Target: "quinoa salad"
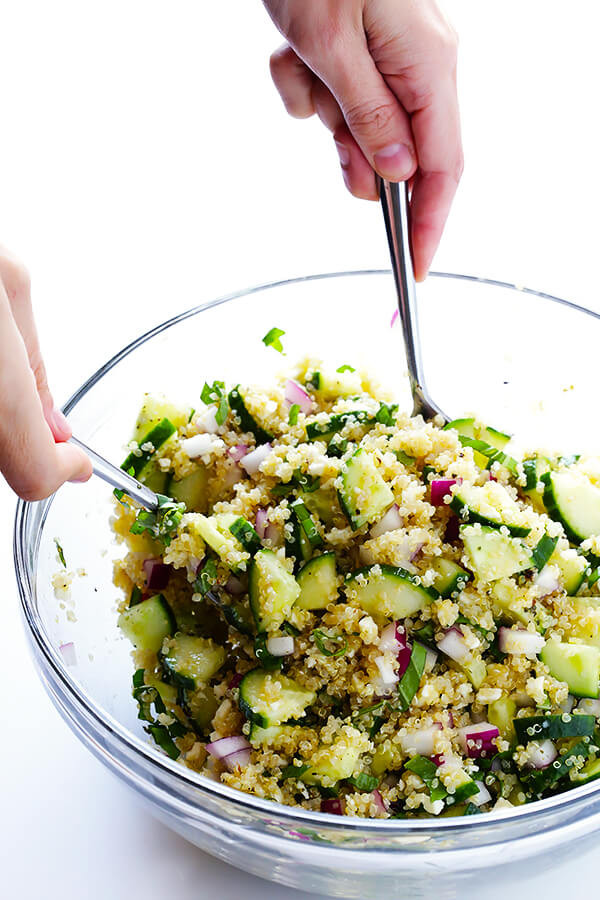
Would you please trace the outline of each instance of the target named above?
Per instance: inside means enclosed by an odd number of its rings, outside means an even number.
[[[600,459],[532,452],[510,456],[509,436],[471,417],[438,424],[404,414],[366,373],[309,359],[268,386],[205,384],[195,409],[175,407],[167,398],[146,395],[123,467],[159,494],[159,510],[145,511],[119,493],[111,526],[127,552],[115,564],[115,584],[123,591],[118,625],[134,647],[133,693],[145,730],[166,754],[193,770],[240,791],[308,810],[380,819],[470,815],[518,806],[582,785],[600,775]]]

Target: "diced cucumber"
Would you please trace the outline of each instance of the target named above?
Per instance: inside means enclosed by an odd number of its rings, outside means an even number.
[[[539,657],[543,663],[548,666],[551,675],[558,680],[566,683],[569,688],[569,692],[575,696],[597,698],[600,692],[600,648],[582,644],[560,643],[553,640],[548,640]]]
[[[463,542],[469,567],[475,574],[479,581],[486,583],[508,577],[532,567],[531,556],[519,539],[504,534],[496,528],[477,525],[462,525],[460,529],[460,535]]]
[[[337,735],[331,745],[324,745],[318,748],[309,761],[310,767],[301,777],[302,781],[311,784],[321,784],[325,781],[331,784],[351,777],[353,774],[361,755],[361,735],[356,731],[356,735],[343,733]]]
[[[579,543],[587,538],[600,533],[600,489],[581,473],[571,469],[566,471],[552,471],[543,475],[544,491],[543,500],[550,517],[562,523],[568,537],[575,543]]]
[[[465,771],[461,772],[456,784],[454,794],[447,798],[446,802],[450,805],[458,804],[462,803],[470,797],[479,792],[479,789],[475,782]],[[452,799],[452,804],[450,804],[450,799]]]
[[[356,530],[377,520],[394,502],[394,494],[379,472],[374,457],[363,449],[359,448],[344,465],[341,472],[342,487],[339,492],[340,503],[344,512],[350,523],[352,530]]]
[[[201,514],[196,514],[190,518],[188,527],[194,528],[204,540],[218,555],[224,563],[233,569],[244,568],[246,562],[251,557],[243,548],[239,540],[231,533],[230,528],[238,517],[235,513],[222,513],[207,517]]]
[[[289,573],[283,564],[271,550],[263,549],[256,554],[252,563],[249,576],[249,588],[250,604],[259,632],[272,632],[277,630],[287,618],[300,593],[300,588],[293,575]]]
[[[232,411],[240,420],[240,426],[242,431],[252,433],[255,437],[257,444],[258,445],[267,443],[273,439],[273,435],[260,425],[249,411],[238,385],[229,392],[228,398],[230,407]]]
[[[402,569],[386,565],[377,565],[360,569],[347,578],[344,587],[348,598],[355,600],[364,611],[372,615],[388,617],[392,619],[403,619],[414,614],[428,606],[438,595],[434,589],[423,587],[414,576]]]
[[[308,441],[322,441],[328,444],[339,431],[340,432],[348,423],[366,425],[373,425],[375,421],[374,417],[366,411],[358,409],[341,413],[333,414],[325,422],[311,422],[307,424],[306,429]]]
[[[502,737],[507,740],[512,741],[514,734],[513,720],[517,711],[517,705],[514,699],[509,696],[503,696],[497,700],[492,702],[488,706],[487,720],[498,728]]]
[[[522,513],[517,504],[502,485],[497,482],[490,481],[481,486],[465,484],[456,486],[449,506],[461,517],[464,522],[498,528],[504,525],[513,536],[523,537],[529,534],[530,528],[522,523]]]
[[[186,476],[179,480],[171,479],[165,489],[166,493],[171,497],[178,502],[184,502],[187,511],[204,513],[207,509],[208,501],[207,493],[208,481],[207,469],[203,466],[200,466]]]
[[[597,759],[590,760],[578,771],[573,773],[572,778],[573,782],[580,785],[585,784],[600,777],[600,758],[595,758]]]
[[[242,516],[238,516],[228,528],[231,533],[248,553],[253,554],[257,552],[262,546],[260,537],[252,525]]]
[[[585,578],[585,573],[588,563],[584,556],[578,554],[575,549],[570,548],[562,551],[556,550],[550,559],[550,563],[557,566],[559,570],[559,575],[562,585],[568,596],[573,597],[581,586]]]
[[[206,735],[210,732],[213,718],[219,705],[219,701],[216,696],[213,688],[209,685],[203,684],[197,690],[191,691],[184,689],[185,709],[197,729],[201,734]]]
[[[179,704],[179,693],[176,687],[162,680],[158,677],[150,672],[146,670],[144,680],[145,684],[155,688],[160,696],[167,709],[171,710]]]
[[[430,561],[429,566],[437,572],[433,582],[433,587],[442,598],[450,597],[453,593],[461,591],[471,577],[469,573],[454,561],[436,557]]]
[[[581,641],[588,645],[600,648],[600,605],[597,599],[575,597],[571,599],[571,603],[577,613],[577,617],[572,624],[567,636]]]
[[[215,673],[221,668],[225,661],[226,655],[224,648],[217,645],[210,639],[181,633],[177,633],[169,642],[167,654],[161,654],[161,661],[167,677],[174,683],[193,691],[199,689],[210,680]]]
[[[130,452],[120,467],[127,472],[131,472],[134,476],[145,482],[145,475],[147,466],[150,472],[150,463],[156,452],[176,431],[175,425],[168,418],[163,418],[161,421],[151,427],[148,432],[141,437],[138,442],[139,449],[138,453]],[[147,444],[152,449],[141,449]]]
[[[288,523],[285,532],[285,544],[286,556],[294,561],[294,572],[297,572],[302,563],[311,559],[313,554],[313,549],[304,529],[296,517],[292,515]]]
[[[323,540],[310,513],[302,499],[298,498],[289,505],[292,513],[297,520],[305,534],[313,550],[323,545]]]
[[[335,603],[338,595],[338,577],[336,571],[336,560],[334,552],[329,552],[313,559],[303,566],[296,577],[297,583],[300,588],[300,593],[294,606],[304,609],[313,610],[325,609],[330,603]]]
[[[487,667],[485,661],[480,657],[472,657],[471,659],[467,659],[455,665],[464,672],[477,691],[480,688],[487,676]]]
[[[352,397],[362,392],[362,380],[360,375],[357,371],[334,372],[332,373],[321,370],[317,375],[316,383],[312,381],[313,387],[320,395],[323,400],[333,400],[343,397]]]
[[[146,394],[138,416],[132,438],[141,445],[152,428],[166,418],[178,429],[187,423],[189,416],[189,409],[176,406],[163,396]]]
[[[254,634],[255,630],[255,622],[248,601],[242,598],[228,598],[225,591],[211,591],[209,596],[211,600],[221,612],[226,622],[243,634],[250,636]]]
[[[136,605],[125,610],[119,617],[118,624],[121,630],[137,649],[155,652],[159,651],[165,638],[172,634],[176,627],[175,618],[166,600],[162,594],[158,594]]]
[[[492,448],[501,451],[507,445],[510,440],[511,436],[501,432],[493,428],[483,426],[473,418],[455,419],[443,427],[445,431],[452,429],[457,431],[459,435],[484,442]],[[489,458],[475,450],[474,457],[476,464],[481,468],[486,468],[488,464]]]
[[[265,728],[283,723],[290,719],[300,718],[304,715],[306,707],[315,702],[317,694],[304,688],[295,681],[279,673],[268,672],[257,668],[245,675],[239,686],[239,705],[242,712],[249,721]]]
[[[264,728],[254,723],[250,726],[249,741],[255,746],[265,746],[272,747],[280,741],[293,733],[294,726],[278,725],[274,725]]]
[[[310,492],[301,492],[300,496],[309,511],[318,517],[325,525],[330,526],[334,524],[336,514],[339,510],[337,496],[334,490],[323,488],[319,488]]]

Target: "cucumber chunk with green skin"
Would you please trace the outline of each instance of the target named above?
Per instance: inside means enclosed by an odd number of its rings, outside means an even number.
[[[312,382],[315,390],[320,394],[322,399],[329,400],[336,400],[341,397],[352,397],[362,392],[362,380],[360,375],[357,371],[332,372],[321,371],[314,374],[318,376],[317,383]]]
[[[585,573],[588,566],[587,560],[574,549],[570,549],[561,551],[555,551],[549,560],[550,564],[556,565],[559,570],[559,577],[562,585],[568,596],[573,597],[581,586],[585,578]]]
[[[238,385],[230,391],[228,397],[230,409],[239,418],[241,430],[244,432],[252,433],[255,437],[257,444],[262,444],[267,443],[273,439],[273,435],[260,425],[249,411],[247,407]]]
[[[306,429],[308,441],[322,441],[327,443],[340,431],[349,423],[364,425],[375,425],[375,419],[371,414],[364,410],[354,410],[346,412],[331,415],[325,422],[312,422],[307,424]]]
[[[317,694],[304,688],[295,681],[279,673],[273,673],[257,668],[245,675],[239,686],[239,706],[247,720],[263,728],[278,725],[290,719],[300,718],[304,715],[306,707],[315,702]]]
[[[517,710],[517,705],[515,700],[509,696],[503,696],[497,700],[491,702],[488,706],[487,720],[498,728],[501,736],[510,742],[514,736],[514,727],[513,723]]]
[[[278,742],[278,740],[292,734],[295,726],[278,725],[274,725],[264,728],[253,722],[250,728],[248,739],[255,746],[272,746]]]
[[[237,539],[246,551],[253,554],[260,550],[262,546],[261,540],[258,534],[254,528],[243,516],[239,516],[229,527],[229,530]]]
[[[285,542],[286,556],[294,561],[294,572],[296,573],[302,564],[310,560],[313,554],[313,548],[305,532],[297,518],[293,514],[285,531]]]
[[[218,708],[220,701],[218,700],[212,687],[204,684],[194,691],[183,689],[183,703],[184,709],[192,721],[195,727],[201,734],[206,735],[210,732],[211,728],[212,720]]]
[[[128,455],[121,465],[121,468],[127,472],[132,472],[133,476],[144,480],[143,476],[146,468],[149,464],[157,450],[175,433],[176,429],[173,423],[168,418],[164,418],[159,422],[151,427],[149,431],[139,439],[138,443],[139,447],[139,455],[133,452]],[[142,447],[147,444],[152,445],[152,449],[142,450]]]
[[[473,418],[463,418],[454,420],[444,426],[444,430],[456,430],[460,436],[480,441],[492,448],[501,452],[510,440],[511,436],[495,429],[481,425]],[[475,463],[481,468],[486,468],[489,461],[489,457],[479,452],[474,447],[474,455]]]
[[[530,528],[518,522],[522,517],[521,509],[501,484],[491,481],[481,486],[462,484],[453,489],[453,495],[449,505],[461,518],[466,523],[479,524],[493,528],[498,528],[505,526],[512,535],[518,537],[523,537],[530,533]]]
[[[541,476],[544,487],[543,501],[550,517],[562,524],[569,539],[575,543],[580,543],[591,536],[600,534],[600,488],[596,487],[584,474],[570,470],[549,472]]]
[[[179,633],[170,640],[167,653],[161,654],[161,662],[166,675],[171,682],[193,691],[199,689],[210,680],[215,673],[221,668],[225,661],[226,655],[224,648],[216,644],[211,639]]]
[[[146,394],[143,404],[138,415],[132,439],[141,445],[144,441],[147,434],[153,427],[166,418],[178,429],[187,423],[190,417],[190,408],[178,407],[161,395]]]
[[[204,513],[208,506],[208,499],[207,495],[208,481],[207,471],[204,466],[200,466],[189,474],[178,481],[171,477],[164,492],[178,502],[184,502],[188,511]]]
[[[291,511],[297,520],[305,534],[312,548],[315,549],[323,545],[323,539],[319,533],[310,513],[302,499],[298,498],[290,504]]]
[[[319,488],[310,492],[301,492],[299,496],[303,501],[309,511],[318,517],[325,525],[330,526],[334,524],[336,514],[339,510],[337,495],[334,490],[326,488]]]
[[[207,517],[199,513],[191,517],[188,526],[197,531],[209,547],[216,552],[223,562],[234,570],[239,568],[243,569],[250,556],[243,548],[239,540],[231,533],[230,528],[238,517],[235,513],[222,513]]]
[[[552,557],[558,541],[558,536],[551,537],[549,534],[543,534],[532,553],[531,560],[534,567],[539,571],[543,569]]]
[[[572,777],[573,782],[580,785],[585,784],[600,777],[600,759],[589,760],[583,767],[583,768],[576,772]]]
[[[394,503],[394,494],[379,472],[373,456],[360,447],[344,465],[341,472],[342,486],[338,494],[343,511],[351,525],[352,530],[356,530],[377,520]]]
[[[176,623],[171,608],[162,594],[158,594],[127,609],[119,616],[118,625],[123,633],[137,649],[159,652],[165,638],[173,634],[176,628]]]
[[[477,525],[462,525],[460,529],[460,535],[463,542],[469,566],[480,581],[487,583],[505,578],[530,568],[532,563],[530,554],[518,539],[504,534],[496,528]]]
[[[453,561],[440,558],[434,558],[428,565],[437,572],[432,585],[441,597],[445,598],[449,597],[454,593],[462,590],[471,577],[470,573]]]
[[[422,587],[414,576],[402,569],[387,565],[377,565],[360,569],[347,578],[344,587],[346,593],[349,599],[354,599],[364,611],[372,615],[383,616],[393,619],[403,619],[416,613],[428,606],[438,595],[434,589]]]
[[[304,565],[297,574],[296,579],[300,589],[300,593],[294,606],[304,609],[313,610],[325,609],[330,603],[335,603],[338,596],[338,578],[336,570],[336,562],[335,553],[329,552],[315,558]]]
[[[321,784],[325,782],[328,786],[351,777],[360,759],[361,751],[360,734],[337,734],[331,745],[323,745],[318,748],[308,762],[310,766],[306,772],[300,776],[301,780],[308,784]]]
[[[530,716],[514,719],[513,725],[519,743],[524,744],[534,740],[539,741],[548,739],[553,740],[591,735],[594,733],[596,721],[594,716],[579,714],[573,715],[567,714],[545,715]]]
[[[256,554],[252,563],[249,576],[249,588],[250,604],[259,632],[273,632],[279,629],[288,616],[300,593],[300,588],[293,575],[289,573],[283,564],[271,550],[263,549]]]
[[[569,692],[575,696],[597,698],[600,693],[600,649],[589,645],[581,644],[560,643],[549,639],[541,652],[540,657],[542,661],[548,668],[551,675],[559,681],[565,682],[569,688]]]

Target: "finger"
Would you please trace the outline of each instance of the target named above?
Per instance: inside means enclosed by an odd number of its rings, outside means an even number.
[[[335,144],[338,154],[344,182],[348,190],[357,198],[372,200],[377,199],[377,195],[373,170],[350,132],[338,103],[329,90],[319,79],[315,79],[313,90],[313,98],[317,114],[322,122],[333,134]]]
[[[270,69],[272,78],[288,113],[295,118],[307,118],[313,115],[315,111],[312,95],[314,76],[310,70],[289,45],[285,44],[273,53],[270,59]]]
[[[315,71],[331,92],[339,105],[349,129],[370,165],[383,177],[392,181],[402,181],[412,176],[416,168],[416,157],[409,118],[377,69],[369,52],[363,33],[354,37],[339,50],[324,54],[315,65]]]
[[[456,65],[455,46],[449,43],[445,55],[440,52],[436,57],[435,67],[419,80],[392,75],[387,80],[397,97],[410,114],[418,161],[418,167],[411,199],[411,231],[415,276],[420,282],[425,278],[440,240],[463,169],[463,156],[456,82]]]
[[[49,495],[67,480],[87,480],[91,474],[91,463],[84,453],[69,443],[57,444],[44,418],[40,399],[23,340],[14,320],[5,290],[0,287],[0,467],[7,481],[20,496],[27,500],[41,499]]]
[[[70,426],[62,413],[55,405],[49,387],[32,310],[30,280],[28,272],[19,260],[4,247],[0,247],[0,280],[4,286],[15,322],[25,345],[31,369],[35,377],[37,388],[42,404],[43,413],[56,441],[67,441],[71,435]]]

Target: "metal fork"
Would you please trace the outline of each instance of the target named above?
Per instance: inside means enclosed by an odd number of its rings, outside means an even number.
[[[72,435],[70,441],[84,451],[91,460],[94,474],[101,478],[113,487],[123,491],[131,498],[142,506],[153,511],[157,509],[159,505],[158,496],[150,489],[128,474],[123,470],[117,467]]]

